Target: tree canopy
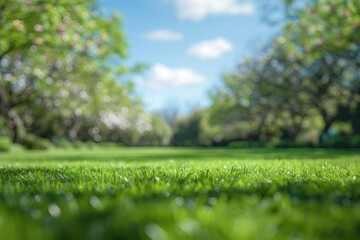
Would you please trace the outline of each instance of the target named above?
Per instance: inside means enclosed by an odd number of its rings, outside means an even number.
[[[52,0],[48,1],[32,0],[23,1],[19,0],[10,1],[0,0],[0,97],[1,115],[14,142],[20,142],[30,134],[49,139],[63,138],[72,140],[99,141],[121,140],[128,144],[136,144],[136,139],[123,137],[119,138],[120,132],[135,132],[139,135],[153,130],[152,123],[152,117],[144,112],[139,102],[132,92],[133,88],[129,83],[127,74],[132,70],[123,65],[123,60],[127,55],[127,40],[123,31],[121,15],[117,13],[108,14],[101,11],[95,0]]]
[[[304,1],[286,1],[286,23],[281,35],[268,44],[260,55],[247,58],[240,63],[234,72],[223,77],[223,87],[214,91],[211,96],[212,101],[213,123],[228,123],[233,129],[240,128],[240,133],[230,137],[251,140],[277,141],[282,140],[298,141],[326,142],[331,134],[332,127],[337,124],[339,131],[345,134],[359,134],[360,96],[360,38],[358,29],[360,25],[360,5],[355,1],[330,0]]]

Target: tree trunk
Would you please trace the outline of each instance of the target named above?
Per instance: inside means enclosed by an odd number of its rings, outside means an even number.
[[[78,134],[81,128],[81,123],[77,120],[76,119],[72,122],[74,122],[72,127],[71,128],[69,132],[69,134],[71,141],[75,141],[78,140]]]
[[[353,129],[353,134],[360,135],[360,104],[358,104],[353,114],[352,115],[351,119],[352,131]]]
[[[319,136],[319,143],[322,144],[326,141],[326,139],[328,136],[328,132],[333,122],[332,120],[327,120],[324,118],[325,125],[321,132],[321,134]]]
[[[15,111],[11,110],[9,110],[6,116],[7,120],[7,123],[10,131],[12,131],[12,135],[11,137],[13,142],[15,143],[19,143],[21,139],[20,129],[21,121]]]

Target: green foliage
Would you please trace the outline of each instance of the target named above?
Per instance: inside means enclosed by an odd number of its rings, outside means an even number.
[[[360,40],[360,10],[358,0],[323,0],[311,1],[301,4],[302,0],[295,0],[288,3],[288,11],[291,12],[291,17],[287,23],[285,30],[285,35],[288,39],[287,44],[292,51],[300,54],[304,51],[308,53],[308,56],[318,56],[328,52],[334,52],[341,53],[359,48]],[[302,5],[304,7],[298,7]]]
[[[104,149],[114,149],[124,146],[120,143],[112,142],[102,142],[98,143],[94,142],[87,142],[75,141],[75,142],[64,139],[56,139],[53,143],[54,147],[57,149],[62,149],[66,150],[71,149],[85,150]]]
[[[310,142],[295,142],[283,140],[278,143],[274,145],[277,148],[312,148],[316,147],[316,145]]]
[[[159,117],[152,117],[151,120],[151,126],[152,126],[150,130],[143,133],[139,139],[137,145],[144,146],[165,146],[169,144],[171,136],[171,131],[170,129],[164,121],[164,120]]]
[[[65,149],[70,149],[74,147],[74,145],[71,141],[64,139],[55,139],[53,142],[53,143],[56,148]]]
[[[218,125],[212,124],[210,119],[211,117],[209,110],[205,109],[206,110],[196,111],[186,117],[178,119],[175,125],[173,130],[173,134],[171,144],[177,146],[211,146],[215,142],[221,139],[221,127]]]
[[[351,136],[351,146],[356,147],[360,147],[360,135],[355,135]]]
[[[358,228],[360,220],[360,166],[359,151],[310,150],[286,149],[279,150],[255,149],[240,150],[232,149],[123,149],[118,150],[88,151],[71,151],[33,152],[0,154],[0,214],[2,221],[0,225],[0,239],[85,239],[89,238],[108,239],[286,239],[292,238],[307,239],[357,239],[359,235]]]
[[[122,20],[118,13],[104,14],[95,0],[82,0],[44,1],[30,0],[25,3],[21,0],[8,1],[0,0],[0,35],[7,38],[0,38],[0,114],[11,131],[11,135],[13,142],[21,142],[23,135],[23,128],[29,134],[52,140],[63,138],[73,141],[91,141],[96,142],[121,141],[125,144],[131,145],[138,140],[144,131],[137,123],[141,122],[144,114],[142,107],[134,94],[134,83],[129,79],[131,74],[141,71],[146,66],[139,64],[130,69],[123,65],[123,60],[126,56],[127,40],[122,28]],[[122,139],[118,136],[127,134],[132,136]]]
[[[111,142],[102,142],[100,143],[96,143],[96,148],[103,149],[116,149],[120,147],[123,147],[123,144],[119,143]]]
[[[269,144],[265,142],[253,141],[230,141],[228,145],[231,148],[261,148],[269,146]]]
[[[201,130],[201,126],[200,124],[201,120],[201,116],[198,114],[194,114],[188,118],[182,119],[177,125],[174,131],[173,137],[172,140],[172,145],[177,146],[195,146],[200,145],[199,138],[200,138]]]
[[[10,134],[10,132],[7,125],[6,125],[7,123],[5,119],[0,115],[0,136],[9,136]]]
[[[5,152],[10,150],[12,144],[11,139],[7,138],[9,137],[0,136],[0,152]]]
[[[52,145],[50,141],[46,139],[38,137],[34,135],[28,135],[21,141],[21,145],[25,147],[26,149],[31,150],[48,150]]]
[[[359,33],[356,26],[360,24],[360,12],[355,0],[344,1],[340,0],[332,1],[328,0],[310,1],[295,0],[286,2],[285,27],[281,35],[267,45],[262,54],[243,59],[232,73],[223,75],[223,87],[212,92],[211,96],[212,104],[211,108],[213,125],[225,125],[222,136],[224,140],[239,139],[251,141],[258,141],[290,143],[309,142],[313,144],[328,144],[339,147],[352,146],[349,140],[336,143],[326,143],[331,131],[338,130],[339,123],[345,123],[351,125],[350,135],[359,133],[360,86],[359,70],[360,62],[359,54],[360,50]]]
[[[342,134],[335,136],[331,137],[324,143],[324,147],[337,148],[359,148],[360,146],[360,139],[359,135],[355,135],[351,136],[347,135],[340,135]]]

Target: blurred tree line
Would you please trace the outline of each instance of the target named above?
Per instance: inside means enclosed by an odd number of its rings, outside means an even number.
[[[356,0],[299,0],[267,1],[267,9],[281,9],[284,27],[280,35],[268,43],[261,53],[243,59],[232,72],[223,75],[221,86],[211,91],[210,98],[212,103],[209,108],[197,111],[186,117],[178,118],[174,109],[167,114],[150,115],[143,110],[140,99],[135,95],[131,76],[142,70],[142,65],[129,68],[122,63],[126,57],[127,41],[121,26],[121,17],[115,13],[109,16],[101,11],[95,0],[0,0],[0,137],[0,150],[6,150],[11,142],[20,143],[31,149],[46,149],[52,143],[61,146],[71,143],[88,142],[112,142],[135,146],[152,145],[262,147],[269,144],[277,146],[360,146],[360,3]]]
[[[285,22],[282,34],[269,43],[260,54],[248,57],[242,60],[232,73],[224,74],[221,86],[210,93],[212,104],[210,108],[195,113],[178,124],[173,139],[173,145],[229,145],[242,147],[264,146],[270,143],[277,146],[319,146],[360,147],[360,2],[356,0],[284,0]],[[279,10],[279,1],[270,1],[267,5]]]
[[[101,11],[95,0],[11,0],[0,0],[0,135],[9,136],[14,143],[21,143],[30,148],[45,148],[49,142],[68,141],[120,142],[126,145],[164,145],[169,141],[170,131],[163,121],[144,112],[140,102],[133,92],[134,85],[129,79],[132,73],[136,73],[142,66],[136,66],[132,69],[123,66],[122,61],[126,56],[127,42],[121,26],[121,16],[115,13],[108,17]]]

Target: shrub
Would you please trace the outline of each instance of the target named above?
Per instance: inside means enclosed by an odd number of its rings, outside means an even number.
[[[123,147],[123,144],[116,142],[100,142],[102,143],[98,143],[97,146],[100,146],[102,148],[107,148],[111,149],[116,148],[114,149],[121,147]]]
[[[100,142],[100,143],[88,141],[87,142],[77,141],[72,142],[66,139],[57,139],[53,141],[53,142],[56,148],[65,149],[106,149],[117,148],[123,146],[121,143],[113,142]]]
[[[31,150],[45,150],[49,149],[52,145],[50,141],[46,139],[38,137],[34,135],[27,135],[22,141],[21,143],[26,149]]]
[[[229,141],[228,147],[233,148],[258,148],[267,147],[268,145],[267,143],[259,141],[231,141],[230,143]]]
[[[68,140],[64,139],[57,139],[53,141],[53,142],[55,146],[55,147],[63,149],[69,149],[73,148],[73,143]]]
[[[360,147],[360,135],[355,135],[351,137],[351,146],[354,147]]]
[[[73,142],[73,147],[76,149],[89,149],[91,147],[87,142],[83,142],[79,140],[77,140]]]
[[[11,147],[12,143],[12,142],[8,137],[0,136],[0,152],[2,152],[9,151]]]
[[[277,148],[312,148],[316,146],[313,143],[309,142],[296,142],[287,140],[283,140],[274,146]]]
[[[359,148],[360,146],[360,135],[354,135],[350,136],[346,135],[337,135],[339,136],[335,136],[328,139],[328,141],[321,145],[321,147],[328,148]]]

